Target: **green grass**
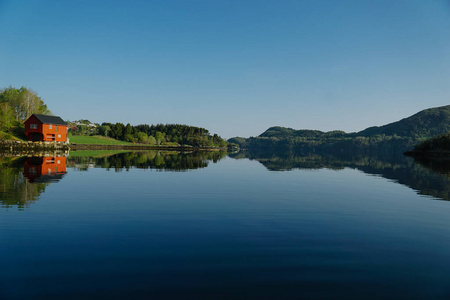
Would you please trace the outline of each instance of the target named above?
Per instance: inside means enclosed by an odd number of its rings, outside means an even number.
[[[85,144],[106,145],[133,145],[135,144],[131,143],[123,141],[119,141],[114,139],[101,136],[79,136],[69,135],[70,143],[81,144]]]
[[[9,133],[1,131],[0,132],[0,140],[11,140],[26,141],[26,138],[21,137],[23,136],[17,136],[13,134],[15,133]]]

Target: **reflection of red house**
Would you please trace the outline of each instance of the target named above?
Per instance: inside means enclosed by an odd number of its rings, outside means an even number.
[[[66,157],[63,156],[59,157],[28,157],[24,165],[24,176],[27,177],[30,182],[44,182],[57,181],[62,178],[63,175],[67,173],[66,170]]]
[[[67,123],[58,116],[51,116],[45,115],[33,114],[24,122],[25,126],[25,133],[29,141],[50,141],[67,142]]]

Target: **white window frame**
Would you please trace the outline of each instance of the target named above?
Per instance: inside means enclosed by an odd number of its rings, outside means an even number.
[[[49,124],[49,129],[52,129],[52,124]]]
[[[37,129],[37,124],[33,123],[34,124],[30,124],[30,127],[29,125],[30,129]]]

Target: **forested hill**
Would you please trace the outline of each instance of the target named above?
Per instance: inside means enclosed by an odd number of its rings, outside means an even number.
[[[238,144],[242,148],[257,149],[275,149],[306,150],[307,148],[322,149],[327,148],[340,147],[343,151],[350,148],[355,149],[371,148],[373,149],[395,145],[398,150],[406,150],[411,148],[419,142],[437,135],[450,132],[450,105],[423,110],[412,116],[393,123],[378,127],[371,127],[359,132],[353,133],[346,133],[342,131],[337,131],[324,132],[316,130],[296,130],[291,128],[279,127],[271,127],[257,137],[253,137],[248,139],[237,137],[229,139],[228,142]]]
[[[264,132],[258,137],[267,138],[293,138],[297,137],[308,138],[336,137],[343,137],[347,135],[344,131],[336,131],[324,132],[316,130],[297,130],[290,128],[288,128],[277,126],[271,127]]]
[[[259,136],[269,138],[283,138],[302,137],[306,138],[337,137],[354,136],[371,137],[379,135],[391,136],[395,135],[405,137],[417,139],[424,138],[428,138],[450,131],[450,105],[441,107],[427,109],[402,120],[378,127],[377,126],[371,127],[356,133],[352,133],[348,134],[342,131],[336,131],[324,132],[316,130],[296,130],[291,128],[279,127],[280,126],[271,127]]]
[[[356,135],[361,136],[390,135],[395,135],[405,137],[409,137],[418,139],[423,138],[429,138],[450,131],[450,105],[427,109],[405,119],[379,127],[371,127],[357,133]]]

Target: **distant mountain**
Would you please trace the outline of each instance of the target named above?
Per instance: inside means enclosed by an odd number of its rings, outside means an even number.
[[[268,129],[258,137],[246,138],[237,137],[229,139],[228,142],[238,144],[241,148],[275,150],[304,151],[346,151],[371,151],[375,152],[392,148],[392,151],[404,151],[413,147],[420,142],[437,135],[446,133],[450,131],[450,105],[446,106],[427,109],[405,119],[379,127],[371,127],[359,132],[353,133],[346,133],[342,131],[336,131],[324,132],[316,130],[297,130],[290,128],[275,126]]]
[[[297,130],[290,128],[275,126],[276,127],[271,127],[264,132],[258,137],[265,137],[269,138],[273,137],[277,138],[298,137],[311,138],[334,137],[343,137],[347,135],[344,131],[339,131],[339,130],[327,132],[323,132],[318,130]]]
[[[371,127],[357,133],[356,136],[392,135],[416,138],[416,139],[425,138],[429,138],[450,131],[450,105],[427,109],[426,109],[409,117],[393,123],[378,127]]]

